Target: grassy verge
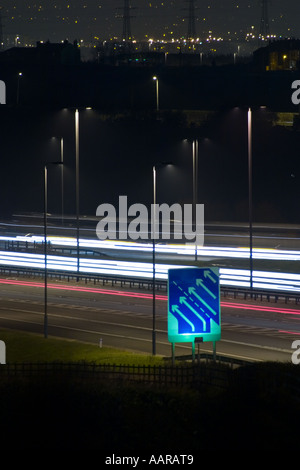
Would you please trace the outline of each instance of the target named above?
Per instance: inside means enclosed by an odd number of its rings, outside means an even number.
[[[0,329],[0,340],[4,341],[6,345],[6,362],[14,363],[27,362],[81,362],[79,361],[92,362],[97,364],[104,363],[118,364],[155,365],[163,364],[163,358],[148,355],[125,351],[107,347],[101,348],[97,345],[83,343],[73,340],[68,340],[48,337],[47,339],[40,335],[29,333]]]

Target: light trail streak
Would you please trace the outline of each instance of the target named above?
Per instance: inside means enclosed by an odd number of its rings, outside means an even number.
[[[62,290],[71,291],[93,293],[105,295],[112,295],[128,297],[132,297],[142,299],[152,299],[152,294],[132,292],[97,288],[82,287],[76,286],[48,283],[47,286],[50,289]],[[0,279],[0,284],[14,285],[18,286],[27,287],[34,287],[43,288],[44,284],[40,282],[24,281],[12,280],[4,279]],[[156,294],[156,299],[161,300],[167,300],[167,296],[158,294]]]
[[[80,274],[124,276],[150,280],[153,276],[153,264],[148,262],[122,261],[82,257],[80,261]],[[255,270],[252,274],[253,287],[266,290],[283,291],[294,293],[300,292],[300,275],[291,273],[260,271]],[[137,252],[152,252],[153,248],[152,243],[144,243],[114,240],[98,240],[80,239],[80,248],[89,249],[131,251],[133,258]],[[40,254],[12,251],[0,251],[0,265],[40,269],[44,269],[44,255]],[[222,286],[249,288],[250,284],[250,271],[245,269],[234,269],[220,268],[220,282]],[[244,259],[249,258],[249,249],[242,247],[235,248],[223,247],[198,247],[199,260],[203,256],[210,256],[210,261],[215,257],[239,258]],[[300,261],[300,251],[271,249],[254,249],[253,254],[254,259]],[[47,259],[47,266],[49,270],[75,272],[77,268],[77,258],[73,256],[56,256],[48,254]],[[162,254],[185,255],[194,255],[194,244],[180,245],[156,244],[156,251]],[[47,238],[51,247],[76,248],[77,242],[76,238],[51,236]],[[31,235],[32,236],[0,237],[0,242],[14,242],[30,244],[36,243],[41,245],[44,241],[44,237]],[[156,280],[168,280],[168,269],[187,267],[181,264],[177,265],[156,263]]]
[[[298,332],[288,331],[283,330],[279,330],[279,333],[287,334],[292,335],[300,335],[300,331],[298,334]]]
[[[88,287],[76,286],[51,283],[47,285],[49,289],[89,293],[104,295],[109,295],[131,297],[141,299],[152,299],[152,294],[143,293],[139,293],[131,291],[123,291],[112,289],[108,289]],[[288,308],[269,306],[257,305],[234,302],[221,301],[221,307],[241,310],[250,310],[260,312],[267,312],[300,316],[300,310]],[[24,281],[4,279],[0,279],[0,284],[27,287],[32,287],[43,288],[44,286],[43,282]],[[157,294],[156,297],[158,300],[167,301],[169,296]]]
[[[114,240],[102,240],[80,239],[79,243],[81,248],[117,250],[125,251],[152,252],[153,247],[151,242],[147,243],[141,243],[128,241]],[[204,256],[219,257],[248,259],[250,251],[248,247],[210,247],[202,246],[197,248],[197,252],[199,256]],[[286,250],[257,248],[253,248],[253,259],[300,261],[300,251],[294,250]],[[193,243],[183,244],[167,244],[157,243],[156,248],[157,253],[166,254],[194,256],[195,252],[195,247]],[[48,236],[47,241],[54,247],[76,248],[77,244],[76,238],[66,237]],[[43,236],[30,236],[0,237],[0,241],[4,241],[42,244],[45,241]]]
[[[269,312],[286,314],[291,315],[300,315],[300,310],[278,307],[262,306],[255,306],[251,304],[234,303],[230,302],[221,302],[221,306],[225,308],[233,308],[246,310],[250,310],[264,312]]]
[[[118,276],[150,280],[153,276],[153,264],[148,262],[123,261],[81,258],[80,261],[80,273],[87,274]],[[300,292],[300,275],[298,274],[261,271],[253,271],[253,286],[262,289],[282,290],[292,292]],[[44,270],[44,255],[3,251],[0,254],[0,265],[5,266],[40,269]],[[250,270],[220,268],[220,284],[224,286],[249,287]],[[65,272],[76,272],[77,268],[77,257],[47,255],[47,267],[49,270]],[[176,268],[192,268],[190,266],[156,263],[156,280],[168,280],[168,270]]]

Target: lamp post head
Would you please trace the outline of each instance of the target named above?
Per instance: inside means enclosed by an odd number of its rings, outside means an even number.
[[[173,163],[168,161],[164,162],[160,162],[156,164],[154,164],[153,168],[156,169],[161,168],[167,166],[173,165]]]
[[[63,161],[56,161],[52,162],[47,162],[44,166],[45,170],[47,169],[48,165],[64,165]]]

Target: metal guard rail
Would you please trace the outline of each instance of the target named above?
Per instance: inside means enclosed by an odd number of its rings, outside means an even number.
[[[80,280],[85,282],[102,283],[102,285],[109,283],[113,286],[118,284],[122,287],[127,286],[131,288],[137,287],[140,289],[153,289],[153,280],[135,277],[121,276],[104,274],[92,275],[80,273],[79,276],[76,272],[60,271],[56,271],[48,271],[48,278],[53,278],[61,280],[64,279],[69,282],[73,280]],[[286,303],[293,300],[296,304],[300,303],[300,294],[269,290],[265,290],[253,288],[252,290],[243,288],[225,286],[221,286],[221,295],[224,297],[230,297],[257,300],[272,302],[284,301]],[[44,269],[0,266],[0,274],[19,275],[33,277],[44,277]],[[163,280],[155,279],[155,287],[157,291],[167,291],[167,280]]]

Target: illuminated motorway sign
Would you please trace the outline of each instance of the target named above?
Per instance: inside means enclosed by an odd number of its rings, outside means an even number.
[[[178,269],[170,269],[168,272],[168,338],[171,343],[182,342],[193,342],[196,338],[205,341],[218,341],[221,337],[221,320],[219,268],[180,268]]]

